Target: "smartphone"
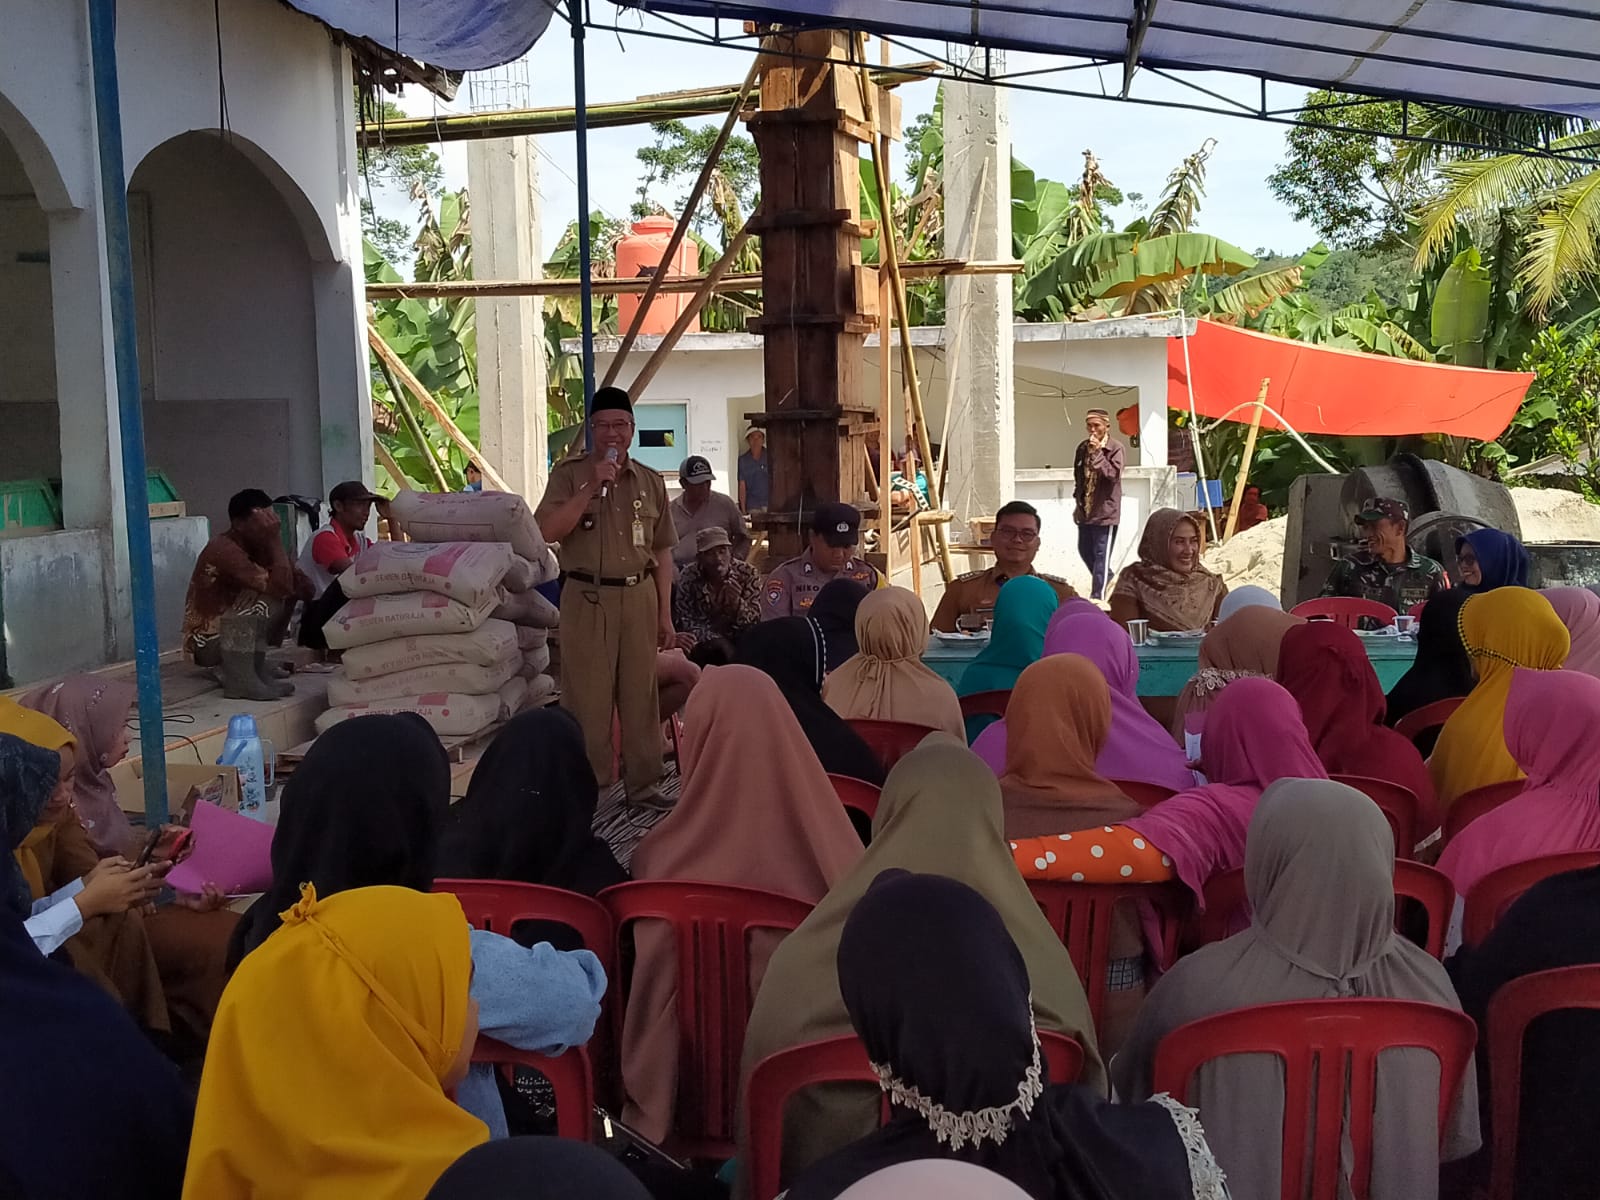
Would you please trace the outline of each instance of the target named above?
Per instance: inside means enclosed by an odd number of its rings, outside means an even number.
[[[156,850],[160,843],[163,831],[161,827],[156,827],[147,837],[140,853],[135,863],[135,867],[143,867],[150,863]]]

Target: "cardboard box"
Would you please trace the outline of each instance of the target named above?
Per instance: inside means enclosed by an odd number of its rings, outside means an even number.
[[[169,758],[166,765],[169,811],[177,814],[193,787],[207,785],[218,778],[222,780],[220,802],[227,809],[237,812],[240,801],[240,787],[238,769],[233,766],[198,763]],[[143,814],[144,806],[142,759],[131,759],[120,763],[109,772],[116,786],[119,803],[125,812]]]

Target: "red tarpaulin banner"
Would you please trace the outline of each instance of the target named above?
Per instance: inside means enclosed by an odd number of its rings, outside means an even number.
[[[1196,411],[1202,416],[1248,422],[1263,379],[1270,379],[1266,403],[1297,431],[1306,435],[1396,436],[1441,433],[1487,441],[1497,438],[1510,423],[1535,375],[1530,372],[1510,372],[1441,365],[1322,347],[1200,320],[1187,340]],[[1169,406],[1186,411],[1190,405],[1183,338],[1168,341]],[[1263,416],[1262,428],[1283,428],[1269,412]]]

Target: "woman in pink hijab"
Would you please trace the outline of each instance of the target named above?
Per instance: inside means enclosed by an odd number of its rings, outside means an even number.
[[[1194,786],[1194,777],[1181,751],[1164,728],[1141,706],[1136,695],[1139,670],[1138,658],[1125,630],[1098,611],[1068,610],[1069,600],[1053,619],[1044,643],[1044,657],[1071,652],[1085,657],[1103,674],[1109,687],[1112,710],[1110,733],[1096,760],[1095,771],[1106,780],[1152,783],[1177,792]],[[971,747],[999,776],[1005,773],[1007,737],[1006,721],[991,724]]]
[[[1600,677],[1600,596],[1586,588],[1564,587],[1543,590],[1541,594],[1547,599],[1570,635],[1571,647],[1563,669]]]
[[[1600,680],[1570,668],[1555,671],[1517,670],[1513,676],[1503,721],[1507,748],[1528,779],[1523,793],[1471,822],[1446,847],[1437,866],[1451,879],[1461,897],[1490,871],[1532,858],[1577,850],[1600,849],[1600,739],[1594,735],[1600,724]]]
[[[18,698],[22,705],[51,717],[75,736],[77,747],[72,785],[72,805],[96,850],[103,856],[119,854],[136,857],[138,838],[119,804],[109,769],[125,759],[129,749],[128,723],[138,695],[134,683],[91,675],[79,675],[32,691]]]

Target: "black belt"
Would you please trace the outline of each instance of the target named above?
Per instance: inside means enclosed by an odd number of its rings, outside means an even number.
[[[643,582],[647,576],[643,573],[620,577],[598,577],[581,571],[566,571],[564,577],[574,579],[587,584],[606,587],[629,588]]]

